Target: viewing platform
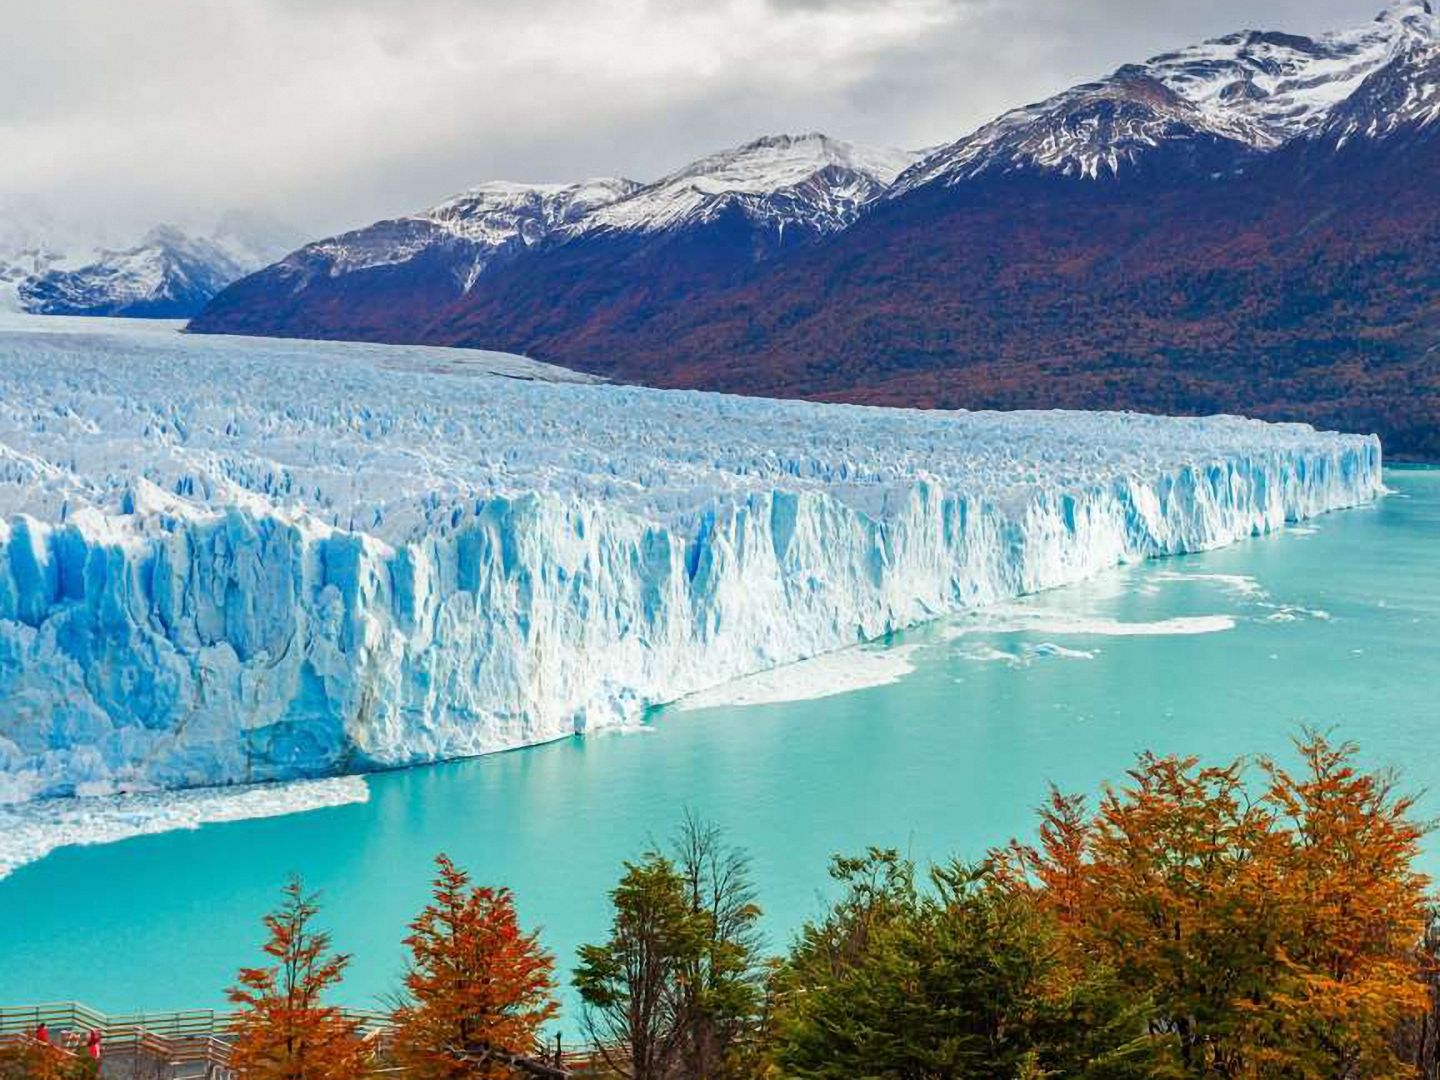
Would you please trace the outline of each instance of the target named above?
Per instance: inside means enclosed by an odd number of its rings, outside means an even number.
[[[55,1002],[0,1007],[0,1048],[36,1043],[36,1032],[44,1027],[50,1044],[69,1056],[84,1057],[92,1031],[100,1035],[102,1078],[143,1076],[150,1080],[237,1080],[231,1065],[236,1013],[213,1010],[105,1014],[76,1002]],[[571,1075],[597,1075],[603,1072],[600,1052],[591,1046],[568,1049],[558,1040],[535,1049],[532,1057],[517,1062],[518,1069],[550,1080]],[[374,1041],[380,1062],[392,1030],[389,1014],[378,1011],[344,1009],[342,1015],[356,1022],[366,1039]],[[409,1071],[397,1066],[378,1065],[365,1076],[404,1078]]]

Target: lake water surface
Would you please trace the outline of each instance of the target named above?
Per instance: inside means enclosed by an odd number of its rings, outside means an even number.
[[[1016,834],[1027,834],[1048,783],[1089,791],[1118,778],[1140,750],[1177,751],[1213,757],[1286,752],[1290,736],[1307,723],[1361,742],[1367,762],[1399,765],[1409,787],[1440,789],[1440,470],[1389,471],[1395,493],[1376,504],[1215,552],[1117,570],[1099,580],[895,637],[884,660],[909,673],[891,683],[822,699],[656,712],[650,725],[477,760],[371,777],[369,803],[59,851],[0,882],[0,1004],[77,999],[110,1011],[220,1006],[237,965],[258,960],[259,919],[291,871],[325,893],[325,919],[339,947],[356,955],[342,999],[366,1007],[397,986],[404,926],[424,901],[432,855],[445,850],[483,881],[512,887],[525,923],[539,925],[567,975],[578,943],[604,935],[607,894],[622,862],[669,829],[687,806],[722,825],[753,857],[770,935],[777,948],[818,905],[829,855],[879,843],[921,856],[976,855]],[[1440,844],[1431,844],[1426,869],[1440,872]],[[1420,810],[1433,816],[1440,800],[1426,795]],[[772,682],[808,679],[804,666]]]

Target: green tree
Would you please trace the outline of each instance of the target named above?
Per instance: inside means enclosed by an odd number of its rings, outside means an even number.
[[[1144,1010],[1101,971],[1065,969],[1055,924],[1025,891],[1010,889],[987,868],[956,863],[932,870],[924,888],[917,882],[914,865],[894,851],[871,849],[863,858],[837,858],[830,873],[844,891],[824,918],[805,927],[778,978],[773,1057],[784,1075],[819,1080],[865,1077],[1033,1078],[1052,1075],[1093,1080],[1156,1076],[1155,1044],[1145,1036]]]
[[[608,942],[582,947],[574,982],[582,997],[584,1025],[614,1070],[641,1080],[672,1076],[708,1080],[733,1075],[755,1064],[767,970],[757,924],[761,914],[746,852],[726,842],[723,831],[687,812],[665,853],[653,848],[637,863],[627,863],[620,885],[610,896],[615,910]]]
[[[701,936],[698,949],[679,970],[677,1023],[680,1029],[680,1067],[686,1077],[707,1080],[736,1071],[739,1056],[753,1044],[764,995],[764,976],[758,920],[760,916],[747,853],[727,843],[720,828],[687,812],[671,846],[675,868],[683,881],[686,895]]]
[[[687,998],[684,982],[701,963],[706,941],[706,920],[694,908],[685,879],[671,860],[653,850],[634,863],[625,863],[623,876],[610,898],[614,909],[610,936],[605,943],[581,946],[573,981],[582,1001],[582,1022],[591,1041],[599,1047],[611,1070],[632,1080],[662,1080],[675,1074],[684,1054],[682,1020]]]

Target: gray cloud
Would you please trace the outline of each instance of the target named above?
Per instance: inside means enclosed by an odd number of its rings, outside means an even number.
[[[197,222],[232,207],[270,211],[318,233],[423,206],[484,178],[545,180],[618,173],[647,179],[709,150],[771,131],[819,129],[856,140],[914,147],[952,140],[1002,110],[1192,40],[1254,25],[1309,33],[1373,16],[1374,0],[981,0],[50,0],[8,12],[0,61],[0,203],[36,196],[70,217],[132,229],[161,219]]]

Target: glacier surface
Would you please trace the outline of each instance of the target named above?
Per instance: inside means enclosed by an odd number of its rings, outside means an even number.
[[[445,349],[183,336],[168,328],[33,319],[0,328],[0,800],[319,777],[500,750],[636,719],[648,707],[943,615],[1072,582],[1121,562],[1210,548],[1373,498],[1382,488],[1379,441],[1228,417],[1173,419],[1129,414],[928,412],[774,401],[607,385],[517,357]]]

